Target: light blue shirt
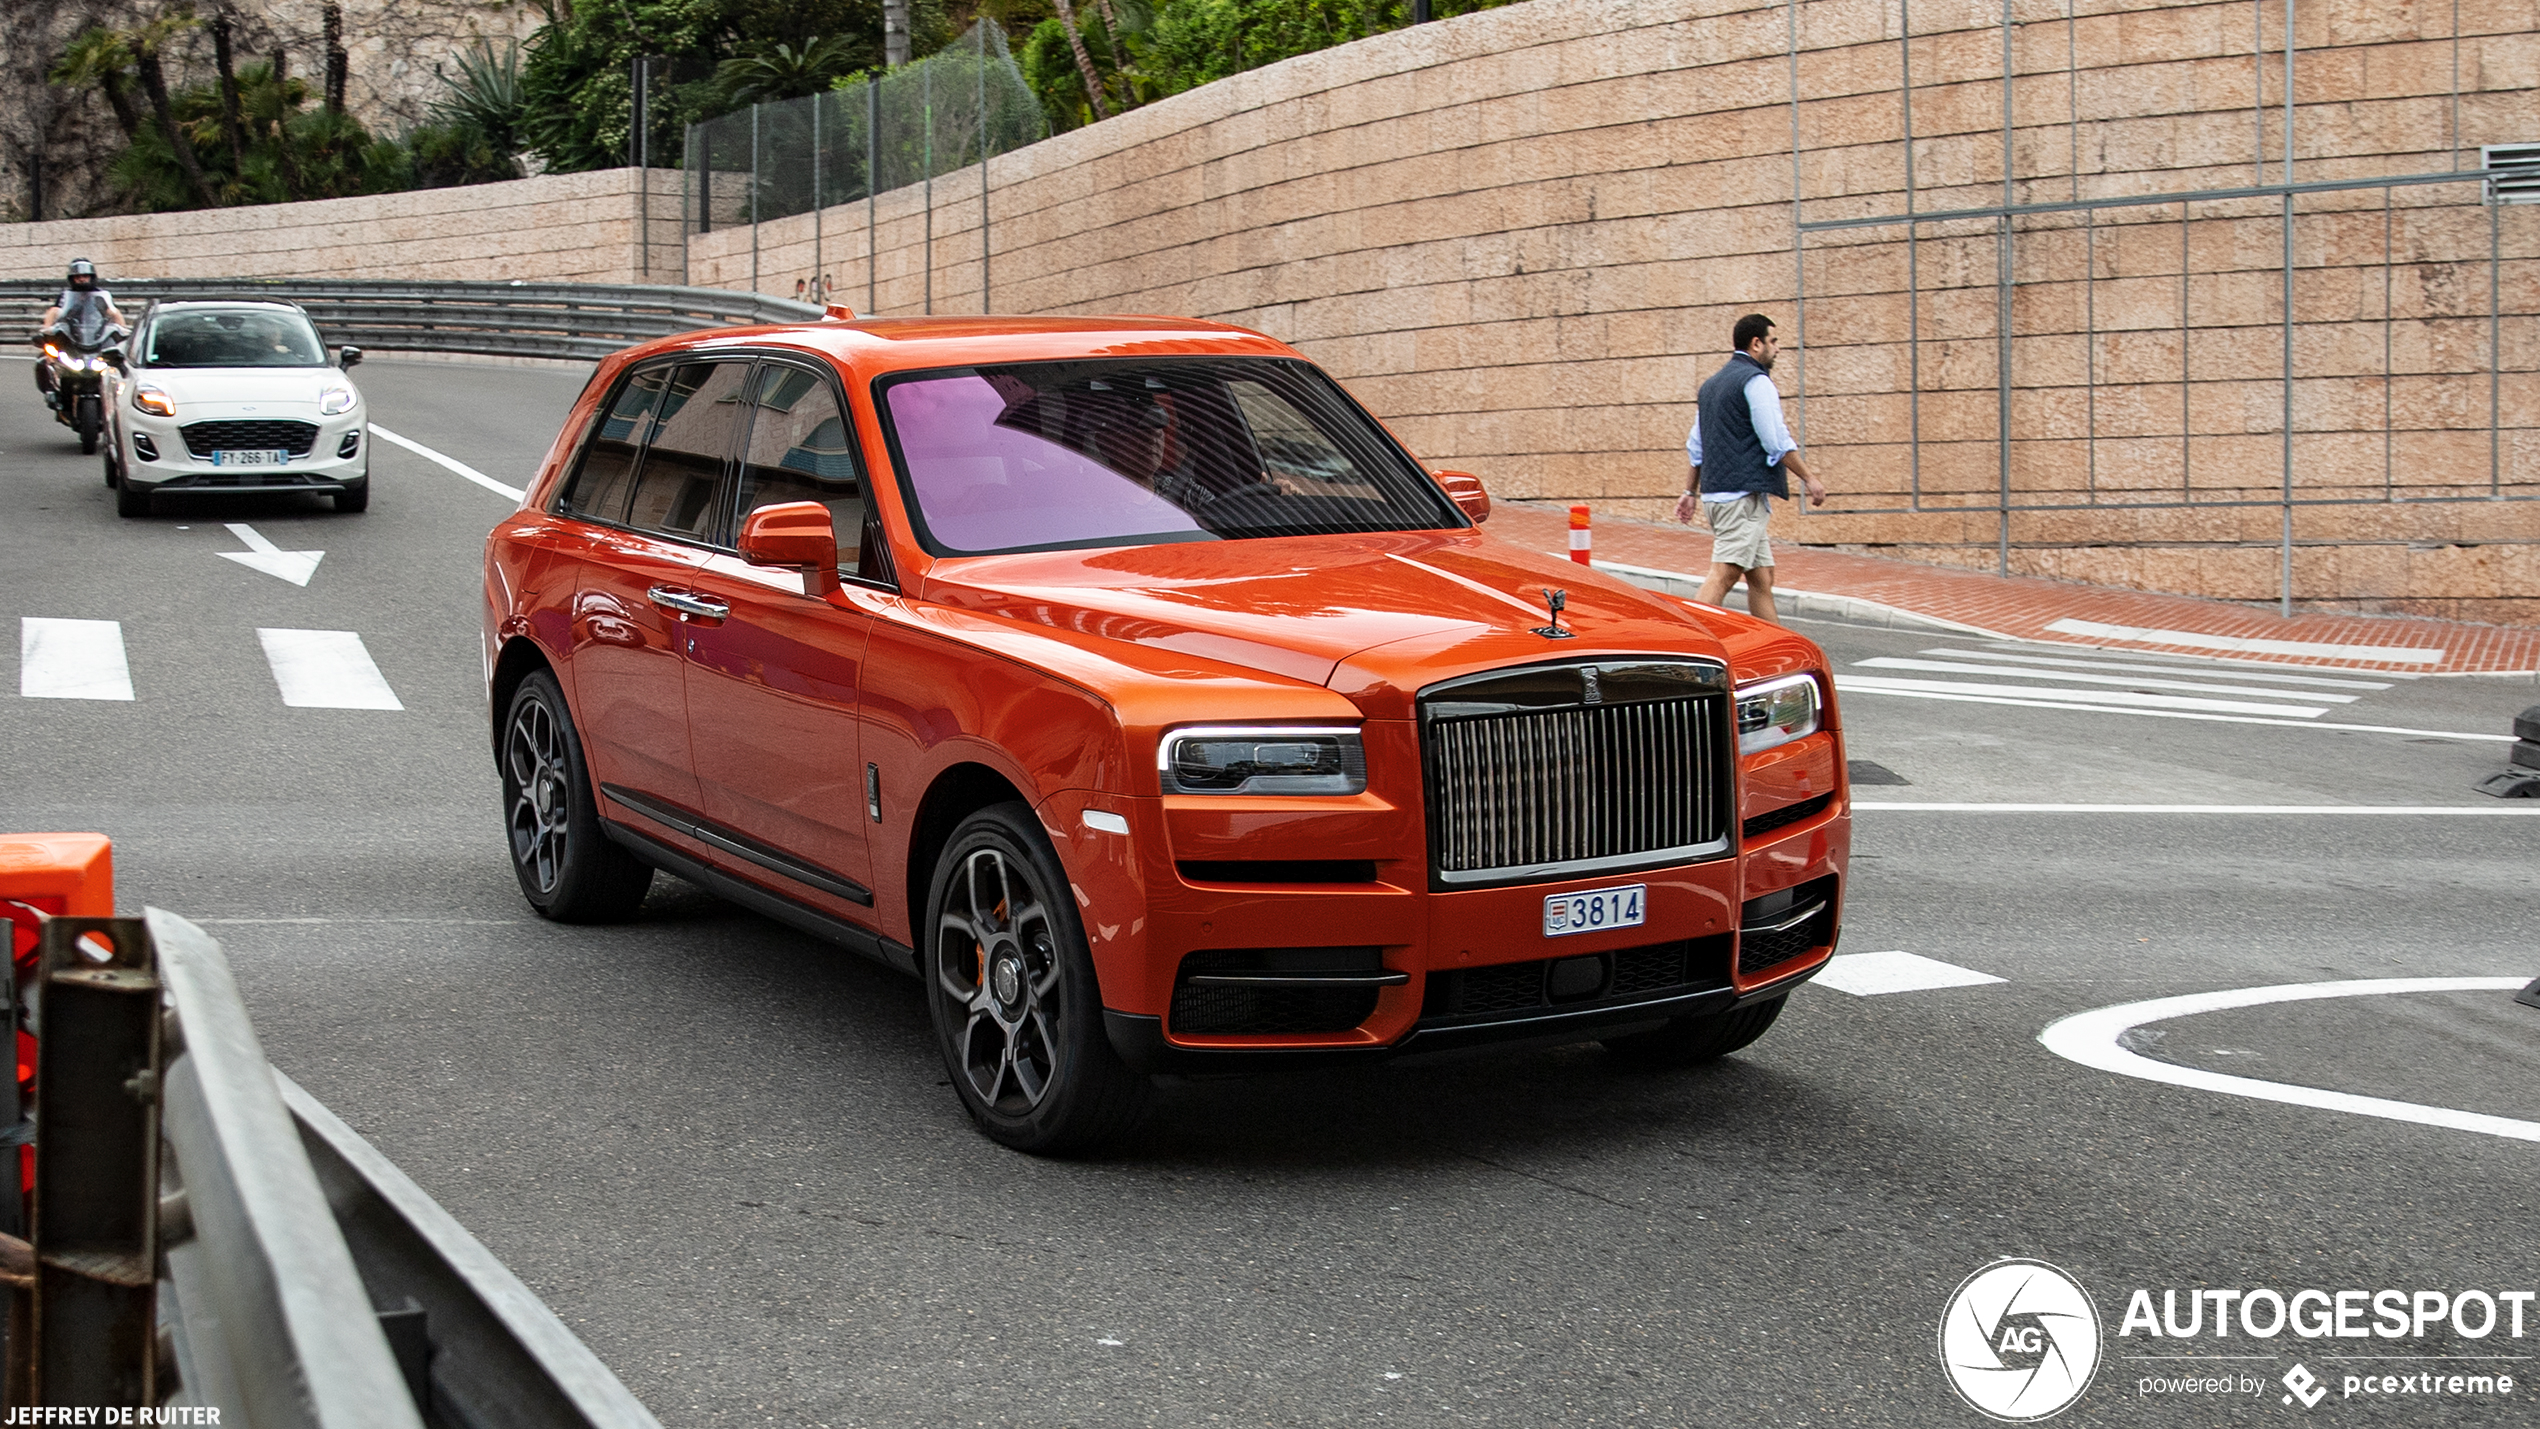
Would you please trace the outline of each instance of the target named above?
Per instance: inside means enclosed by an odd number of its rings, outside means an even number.
[[[1755,431],[1764,451],[1766,466],[1778,465],[1784,456],[1798,449],[1784,420],[1778,391],[1767,374],[1760,372],[1750,379],[1743,390],[1748,403]],[[1703,464],[1699,416],[1689,431],[1686,447],[1689,463],[1697,467]],[[1741,499],[1745,493],[1702,493],[1702,501],[1732,501]]]

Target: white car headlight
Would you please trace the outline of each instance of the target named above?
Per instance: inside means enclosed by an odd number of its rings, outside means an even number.
[[[1168,731],[1159,745],[1159,769],[1164,792],[1182,794],[1351,795],[1366,789],[1365,759],[1359,730],[1351,727],[1197,726]]]
[[[1735,695],[1739,754],[1746,755],[1777,747],[1817,731],[1820,723],[1820,694],[1815,675],[1800,674],[1738,687]]]
[[[174,417],[175,408],[171,398],[162,388],[147,383],[135,385],[132,389],[130,401],[136,410],[163,417]]]
[[[322,390],[319,401],[321,414],[329,416],[339,415],[351,410],[357,400],[354,391],[347,386],[335,385]]]

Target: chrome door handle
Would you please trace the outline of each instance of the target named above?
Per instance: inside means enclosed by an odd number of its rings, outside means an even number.
[[[653,586],[646,593],[653,604],[681,613],[685,617],[720,620],[729,616],[728,604],[663,586]]]

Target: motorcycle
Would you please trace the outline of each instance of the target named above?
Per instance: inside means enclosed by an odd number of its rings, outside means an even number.
[[[57,421],[78,433],[83,454],[95,454],[104,428],[104,374],[121,358],[119,348],[130,330],[109,320],[92,305],[80,305],[34,336],[33,343],[39,350],[43,371],[38,378]]]

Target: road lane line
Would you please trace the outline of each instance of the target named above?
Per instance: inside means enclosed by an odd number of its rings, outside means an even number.
[[[1854,802],[1853,809],[1895,811],[2029,813],[2145,813],[2233,815],[2355,815],[2508,817],[2540,815],[2540,804],[2500,803],[2489,805],[2433,806],[2378,805],[2180,804],[1905,802]]]
[[[2509,734],[2472,733],[2403,727],[2151,709],[1917,689],[1889,688],[1872,685],[1860,688],[1860,693],[1890,695],[1900,697],[2047,709],[2058,709],[2121,715],[2272,726],[2302,729],[2376,733],[2470,741],[2514,742],[2516,736]],[[1852,683],[1838,681],[1838,692],[1851,692]]]
[[[470,481],[516,502],[525,498],[524,490],[506,485],[469,466],[420,443],[373,423],[368,430],[377,437],[420,456]]]
[[[358,632],[258,628],[257,632],[286,706],[305,708],[400,710],[404,708],[371,659]]]
[[[2415,664],[2441,664],[2447,653],[2443,648],[2383,646],[2277,640],[2201,634],[2187,631],[2123,626],[2071,619],[2058,619],[2045,627],[2052,631],[2139,643],[2319,658]]]
[[[1877,657],[1851,662],[1855,668],[1895,669],[1927,672],[1983,675],[1992,677],[2122,687],[2135,690],[2153,689],[2241,695],[2283,701],[2322,701],[2332,703],[2353,703],[2363,696],[2311,690],[2277,689],[2193,680],[2146,678],[2135,675],[2001,667],[1963,661],[1889,657]],[[1988,690],[2023,687],[1976,686]]]
[[[20,691],[21,697],[129,701],[135,700],[119,622],[108,620],[21,618],[21,658]]]
[[[2099,1070],[2187,1088],[2530,1141],[2540,1141],[2540,1123],[2219,1073],[2149,1059],[2120,1045],[2119,1038],[2138,1026],[2209,1012],[2296,1001],[2362,996],[2436,992],[2519,990],[2527,980],[2519,977],[2453,977],[2361,980],[2259,987],[2149,1000],[2090,1011],[2059,1019],[2039,1034],[2038,1041],[2061,1058]]]
[[[1813,981],[1820,986],[1863,997],[1924,990],[1996,984],[2006,979],[1899,950],[1835,955]]]
[[[1838,693],[1853,691],[1905,693],[1913,692],[1968,693],[2018,698],[2050,695],[2057,700],[2085,705],[2246,714],[2284,714],[2314,717],[2327,712],[2325,708],[2127,692],[2065,689],[2043,690],[2025,686],[1993,685],[1972,682],[1853,676],[1836,679]]]

